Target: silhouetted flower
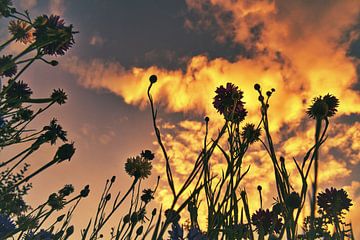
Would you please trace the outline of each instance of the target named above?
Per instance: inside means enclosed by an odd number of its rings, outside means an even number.
[[[17,71],[17,66],[15,62],[12,57],[12,55],[2,55],[4,56],[0,57],[0,76],[11,77],[15,75]]]
[[[55,102],[56,102],[60,105],[64,104],[65,102],[66,104],[67,97],[66,93],[61,89],[57,89],[57,90],[55,89],[51,95],[51,99]]]
[[[141,156],[144,158],[148,160],[153,160],[154,158],[154,154],[149,150],[144,150],[146,151],[142,151]]]
[[[137,230],[136,231],[136,235],[138,236],[142,234],[143,230],[143,226],[139,226]]]
[[[189,229],[188,237],[187,235],[188,239],[189,240],[206,240],[208,239],[198,228],[194,227],[192,228]]]
[[[298,193],[296,192],[292,192],[292,194],[291,192],[285,201],[286,204],[289,208],[294,209],[299,208],[301,204],[301,199]]]
[[[74,40],[73,35],[75,33],[72,25],[66,26],[63,19],[60,19],[60,17],[55,15],[51,15],[50,17],[46,15],[43,15],[36,18],[34,22],[34,26],[35,30],[34,35],[36,39],[36,42],[40,48],[44,51],[45,54],[54,55],[64,55],[67,50],[74,44]]]
[[[179,222],[180,218],[180,216],[175,210],[171,209],[167,209],[165,212],[165,215],[168,221],[172,223],[176,223]]]
[[[238,90],[238,87],[231,83],[227,83],[226,88],[222,86],[218,87],[215,92],[216,92],[216,97],[215,95],[213,104],[217,111],[224,115],[225,119],[238,123],[245,119],[247,112],[244,107],[244,102],[240,101],[243,97],[243,92],[240,90]]]
[[[145,189],[144,188],[143,193],[141,196],[141,200],[145,203],[147,204],[148,203],[153,199],[154,199],[153,194],[154,192],[150,189]]]
[[[47,203],[51,208],[55,210],[59,210],[63,208],[64,206],[65,201],[64,201],[63,197],[59,195],[56,193],[52,193],[49,197]]]
[[[11,22],[10,20],[9,26],[8,28],[10,33],[13,35],[17,42],[18,41],[24,43],[28,43],[32,41],[32,33],[31,29],[32,29],[31,25],[30,25],[23,21],[19,20],[12,20]]]
[[[261,134],[261,130],[260,128],[256,128],[254,124],[250,123],[248,123],[243,127],[243,131],[241,133],[242,138],[243,136],[244,141],[246,141],[251,144],[259,140],[259,138]]]
[[[179,224],[178,222],[172,224],[171,230],[168,231],[169,233],[170,240],[182,240],[183,238],[183,229]]]
[[[277,233],[280,232],[282,226],[281,219],[278,219],[277,215],[276,215],[271,211],[268,210],[270,209],[263,210],[265,209],[258,209],[252,216],[251,221],[252,219],[252,224],[255,225],[256,229],[255,230],[260,233],[260,232],[264,234],[264,235],[268,234],[272,234],[271,229],[273,228]]]
[[[62,189],[61,188],[58,192],[60,196],[64,197],[68,196],[72,193],[74,192],[74,187],[70,184],[65,185]]]
[[[1,214],[0,215],[0,236],[6,236],[16,229],[16,225],[14,223],[8,216]]]
[[[26,121],[30,120],[33,114],[33,111],[29,109],[25,108],[22,108],[18,110],[15,117],[14,118],[15,120],[19,120]]]
[[[339,100],[334,96],[328,94],[324,96],[325,97],[320,96],[313,99],[313,101],[312,105],[308,108],[307,113],[310,118],[318,119],[322,119],[328,117],[334,116],[337,111],[337,108],[339,104]]]
[[[81,190],[80,195],[82,197],[87,197],[90,191],[89,185],[87,185]]]
[[[10,0],[0,0],[0,19],[3,15],[5,17],[9,17],[9,16],[11,13],[13,8],[12,7],[12,1]]]
[[[326,189],[325,192],[320,192],[317,197],[317,203],[320,209],[319,212],[327,215],[331,217],[343,216],[342,215],[344,210],[349,211],[350,206],[352,206],[351,200],[348,196],[347,192],[346,191],[342,189],[338,190],[335,188],[329,188],[331,189]]]
[[[151,173],[152,166],[150,161],[146,159],[139,157],[141,156],[135,156],[137,157],[132,157],[128,158],[125,164],[125,170],[127,173],[129,175],[139,179],[144,179],[148,177]]]
[[[32,91],[28,86],[28,84],[27,84],[22,81],[17,81],[19,82],[13,82],[13,84],[7,89],[6,94],[7,98],[9,99],[24,100],[28,100],[30,97],[32,93]]]
[[[67,139],[67,132],[63,130],[61,126],[58,123],[57,125],[57,121],[55,118],[50,122],[49,126],[46,126],[42,129],[46,131],[43,135],[42,135],[45,141],[50,141],[51,145],[55,144],[58,137],[59,138],[66,143]]]
[[[64,144],[58,148],[56,155],[58,159],[58,163],[63,162],[61,161],[69,160],[69,162],[71,158],[75,152],[74,143],[68,144],[70,143],[65,143],[67,144]]]

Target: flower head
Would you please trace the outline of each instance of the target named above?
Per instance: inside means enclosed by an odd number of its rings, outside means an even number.
[[[243,131],[241,133],[242,138],[243,136],[244,141],[246,141],[251,144],[259,140],[259,138],[261,134],[261,130],[260,128],[256,128],[254,124],[250,123],[248,123],[243,127]]]
[[[58,192],[59,195],[63,197],[69,196],[70,194],[74,192],[74,187],[70,184],[65,185],[62,189],[61,188]]]
[[[142,196],[141,194],[141,199],[145,204],[149,203],[153,198],[154,200],[153,194],[155,193],[150,189],[144,189],[143,192]]]
[[[67,97],[66,93],[61,89],[54,89],[52,94],[51,95],[51,99],[55,102],[56,102],[60,105],[64,104],[65,102],[66,104]]]
[[[50,17],[46,15],[43,15],[36,18],[34,24],[35,31],[34,34],[38,46],[42,49],[45,54],[54,55],[64,55],[67,50],[73,46],[74,42],[73,34],[75,33],[72,25],[66,26],[63,19],[60,19],[60,17],[55,15],[51,15]]]
[[[0,236],[6,236],[16,229],[16,227],[12,219],[11,220],[8,216],[0,214]]]
[[[66,143],[59,147],[56,153],[56,157],[58,158],[58,163],[62,162],[63,161],[68,160],[70,161],[72,157],[75,152],[74,143]]]
[[[3,15],[5,17],[9,17],[9,16],[11,13],[13,8],[12,7],[12,1],[10,0],[0,0],[0,19]]]
[[[153,160],[154,158],[154,154],[149,150],[145,150],[141,152],[141,157],[143,157],[145,159],[149,160]]]
[[[342,189],[338,190],[335,188],[329,188],[331,189],[326,189],[325,192],[320,192],[317,197],[317,203],[320,209],[319,211],[320,213],[328,215],[330,217],[340,217],[344,214],[344,210],[349,211],[350,206],[352,206],[351,200],[348,196],[347,192],[346,191]]]
[[[217,111],[224,115],[225,119],[233,122],[238,123],[245,119],[247,112],[244,107],[244,102],[240,101],[243,97],[243,92],[240,90],[238,90],[238,87],[231,83],[227,83],[226,88],[222,86],[218,87],[215,92],[216,92],[216,97],[215,95],[213,104]]]
[[[67,132],[63,130],[62,126],[58,124],[56,119],[54,119],[50,122],[49,126],[46,126],[42,129],[46,132],[42,135],[45,140],[46,141],[50,141],[51,145],[55,144],[57,139],[60,138],[62,141],[66,142],[67,140]]]
[[[190,240],[206,240],[208,239],[205,234],[202,233],[198,228],[194,227],[189,229],[188,238]]]
[[[8,99],[23,100],[28,100],[30,97],[32,93],[32,91],[28,86],[28,84],[27,84],[22,81],[16,81],[18,82],[13,82],[7,90],[6,93],[6,95]]]
[[[294,209],[299,208],[301,204],[301,199],[300,195],[297,192],[294,192],[290,193],[287,197],[285,201],[286,204],[289,208]]]
[[[280,232],[282,226],[281,221],[273,212],[268,209],[264,210],[265,209],[259,209],[253,214],[251,219],[253,224],[256,226],[256,231],[260,233],[260,232],[264,234],[264,235],[268,234],[272,234],[271,229],[275,229],[275,232]]]
[[[324,96],[325,97],[320,96],[313,99],[313,101],[312,105],[308,108],[307,113],[310,118],[319,119],[323,119],[325,118],[334,116],[337,111],[337,107],[339,106],[339,101],[335,96],[328,94]]]
[[[0,76],[11,77],[15,75],[17,71],[17,66],[13,58],[12,59],[12,55],[2,55],[4,56],[0,57]]]
[[[31,25],[30,25],[23,21],[19,20],[14,20],[10,21],[8,29],[11,34],[13,35],[16,40],[25,44],[31,42],[32,40],[33,33]]]
[[[150,161],[146,159],[139,156],[135,156],[137,157],[132,157],[128,158],[125,164],[125,171],[126,171],[128,175],[132,176],[138,179],[144,179],[148,177],[151,173],[152,166]]]

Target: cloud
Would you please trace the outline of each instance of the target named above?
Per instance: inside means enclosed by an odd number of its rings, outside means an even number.
[[[64,0],[50,0],[49,3],[49,7],[48,5],[49,11],[52,15],[53,14],[61,16],[64,15],[65,9],[65,5]]]
[[[246,121],[257,122],[259,118],[259,105],[256,93],[253,88],[254,83],[260,83],[265,91],[271,88],[277,89],[270,101],[270,127],[278,147],[278,154],[286,157],[294,188],[298,190],[300,182],[292,158],[301,161],[306,151],[313,143],[314,130],[312,121],[306,120],[305,111],[313,97],[331,92],[341,100],[338,115],[360,114],[360,94],[352,87],[357,83],[356,62],[347,55],[350,38],[344,42],[344,35],[356,22],[360,10],[358,1],[238,1],[212,0],[204,1],[186,0],[189,11],[195,11],[203,18],[200,26],[186,18],[185,25],[188,29],[211,28],[211,24],[216,23],[218,40],[222,43],[221,34],[234,42],[243,44],[254,54],[250,57],[239,56],[234,62],[224,58],[210,59],[203,55],[192,56],[187,63],[186,69],[169,70],[155,65],[147,68],[134,67],[128,70],[119,63],[97,59],[86,62],[74,57],[64,64],[64,69],[78,76],[79,83],[85,87],[106,89],[122,97],[126,103],[144,108],[147,103],[146,93],[149,83],[149,75],[158,74],[158,81],[152,90],[155,101],[170,112],[191,113],[201,117],[206,115],[210,117],[211,130],[214,135],[221,124],[222,118],[212,106],[215,88],[231,81],[244,91],[245,106],[249,113]],[[352,170],[359,162],[358,123],[351,126],[341,122],[331,123],[328,140],[321,151],[320,178],[323,187],[345,185],[345,180],[351,176]],[[202,138],[204,134],[204,124],[197,121],[182,120],[178,122],[162,122],[163,138],[169,153],[174,171],[174,180],[177,186],[183,182],[202,146]],[[265,207],[271,207],[272,198],[276,197],[273,191],[273,172],[272,165],[263,148],[259,144],[253,146],[244,161],[244,166],[252,165],[250,172],[244,180],[243,184],[249,192],[249,198],[258,200],[256,188],[258,184],[263,184]],[[164,162],[160,157],[154,167],[155,171],[164,177]],[[215,153],[214,167],[219,171],[224,165],[219,153]],[[168,190],[162,189],[159,194],[164,203],[169,202],[170,195]],[[207,8],[216,13],[215,19],[208,19]],[[359,205],[359,198],[355,197],[354,202]],[[359,186],[356,181],[351,186]]]
[[[90,39],[89,44],[92,45],[96,45],[101,46],[103,45],[105,41],[104,38],[103,38],[99,35],[93,35]]]
[[[20,7],[23,9],[30,10],[36,6],[38,2],[36,1],[38,0],[20,0],[19,3]]]

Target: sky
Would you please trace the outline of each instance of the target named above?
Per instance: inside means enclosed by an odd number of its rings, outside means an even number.
[[[244,122],[257,122],[259,118],[259,106],[256,93],[253,89],[254,83],[260,83],[263,89],[277,89],[271,100],[270,117],[271,129],[278,148],[277,153],[290,161],[294,157],[300,160],[313,141],[314,122],[308,119],[305,112],[313,97],[330,93],[340,98],[339,113],[331,120],[328,139],[321,152],[320,173],[320,190],[330,186],[343,187],[348,191],[354,202],[349,219],[354,223],[360,222],[360,181],[359,176],[360,140],[360,2],[348,0],[288,1],[172,0],[131,0],[120,1],[80,0],[17,0],[13,3],[20,9],[29,9],[32,16],[43,14],[58,14],[79,31],[75,38],[76,45],[63,57],[56,58],[60,64],[53,68],[38,62],[23,76],[37,96],[46,96],[55,88],[63,88],[69,96],[68,103],[63,106],[55,107],[40,119],[38,124],[49,122],[54,116],[69,133],[69,138],[74,141],[77,149],[76,154],[71,161],[48,171],[34,180],[34,187],[28,198],[36,204],[46,200],[46,196],[67,183],[74,183],[78,190],[90,183],[92,195],[79,208],[79,218],[73,220],[85,227],[84,220],[95,214],[90,211],[99,197],[105,180],[113,175],[118,177],[118,189],[124,192],[131,179],[124,173],[124,163],[128,157],[137,155],[144,149],[150,149],[156,152],[153,174],[149,181],[150,185],[155,183],[157,174],[165,181],[164,160],[155,142],[146,92],[151,74],[156,74],[159,78],[152,91],[159,110],[160,125],[166,145],[172,160],[176,183],[180,183],[184,179],[200,149],[205,128],[203,117],[210,116],[210,132],[215,135],[223,120],[213,107],[212,103],[216,87],[231,82],[243,90],[248,116]],[[271,162],[259,144],[252,146],[243,164],[251,165],[251,171],[245,179],[243,185],[254,199],[254,211],[257,206],[256,186],[262,184],[266,206],[271,207],[273,187],[270,183],[273,176]],[[161,188],[157,196],[158,202],[168,203],[169,190]],[[38,156],[33,167],[53,154],[50,149],[44,149]],[[220,159],[213,163],[215,168],[220,169],[224,162]],[[289,163],[290,170],[295,175],[295,166]],[[20,46],[15,44],[10,47],[15,52]],[[6,32],[6,28],[0,27],[1,37]],[[355,229],[356,236],[360,238],[360,231]],[[295,179],[294,187],[300,187]]]

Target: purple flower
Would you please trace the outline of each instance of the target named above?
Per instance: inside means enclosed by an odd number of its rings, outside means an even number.
[[[238,87],[231,83],[227,83],[226,88],[222,86],[218,87],[215,91],[216,95],[214,98],[213,104],[217,111],[224,115],[225,119],[233,122],[238,123],[244,120],[247,113],[244,107],[244,102],[240,100],[243,98],[243,92],[240,90],[238,90]]]
[[[12,219],[11,220],[8,216],[0,214],[0,237],[8,236],[12,232],[16,229],[16,227]]]
[[[326,189],[325,192],[320,192],[317,197],[317,203],[320,209],[319,212],[323,214],[326,214],[331,217],[335,217],[340,216],[340,218],[342,214],[344,214],[343,210],[349,211],[350,206],[352,206],[351,200],[348,196],[347,192],[346,191],[342,189],[338,190],[335,188],[329,188],[331,189]]]

